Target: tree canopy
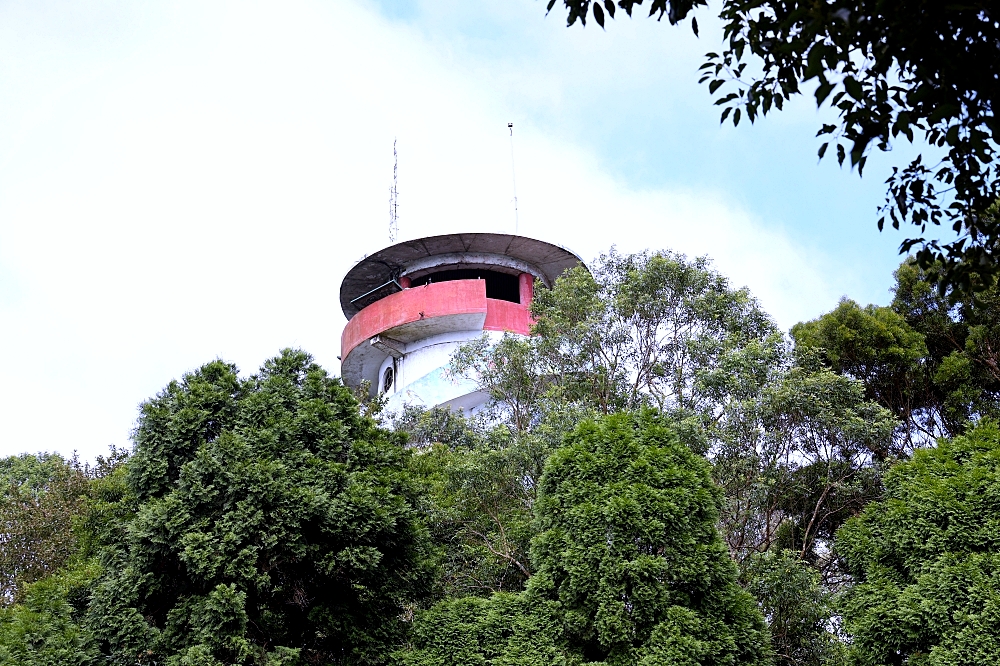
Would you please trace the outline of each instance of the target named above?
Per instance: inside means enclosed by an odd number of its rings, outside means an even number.
[[[939,290],[936,275],[907,260],[896,270],[893,302],[888,306],[862,306],[846,298],[836,308],[812,321],[797,324],[790,330],[799,352],[817,353],[832,370],[863,382],[867,397],[889,410],[905,427],[899,434],[898,449],[930,444],[938,437],[958,435],[981,418],[1000,414],[1000,299],[996,278],[991,278],[985,289],[973,294],[950,288]]]
[[[911,460],[895,466],[885,477],[885,498],[868,506],[860,516],[849,521],[838,534],[837,547],[845,558],[856,583],[849,591],[843,610],[845,627],[852,637],[854,664],[906,664],[986,666],[1000,661],[1000,451],[1000,429],[995,422],[984,422],[963,436],[941,442],[935,447],[917,451]]]
[[[736,583],[736,570],[715,527],[720,497],[711,480],[709,465],[682,444],[673,425],[647,414],[617,414],[581,424],[547,461],[535,506],[536,534],[532,541],[531,559],[535,572],[520,595],[498,594],[487,599],[463,598],[443,602],[420,616],[414,629],[414,649],[400,656],[406,665],[591,663],[596,664],[767,664],[770,657],[765,625],[753,601]]]
[[[672,415],[677,434],[688,447],[711,460],[713,477],[723,492],[718,527],[747,585],[785,597],[760,599],[783,618],[770,626],[778,660],[791,665],[802,659],[813,664],[833,653],[836,644],[826,624],[833,610],[828,597],[846,577],[840,560],[832,551],[834,535],[843,522],[881,495],[880,469],[906,453],[895,437],[900,424],[893,412],[874,401],[862,380],[830,368],[825,357],[802,346],[794,355],[772,322],[746,290],[734,289],[704,261],[670,253],[610,254],[600,258],[592,275],[581,269],[565,273],[548,292],[540,289],[532,311],[538,320],[532,338],[505,337],[495,344],[484,338],[463,348],[454,358],[453,370],[470,374],[495,401],[489,420],[510,434],[440,459],[444,468],[477,469],[476,476],[463,476],[448,500],[455,507],[466,507],[464,548],[490,554],[470,559],[510,573],[505,557],[517,557],[527,583],[539,573],[526,556],[526,520],[538,498],[539,466],[578,422],[592,415],[649,405]],[[777,586],[774,576],[790,574],[788,586]],[[441,427],[441,437],[455,437],[452,427]],[[514,589],[493,583],[491,590]]]
[[[46,454],[0,459],[0,557],[6,596],[0,606],[0,666],[124,663],[176,666],[390,664],[406,666],[646,664],[814,666],[995,663],[998,638],[996,512],[998,306],[996,281],[976,294],[938,286],[934,273],[904,262],[889,306],[863,306],[848,300],[784,338],[747,290],[734,288],[705,261],[667,252],[621,255],[611,252],[590,273],[571,270],[535,299],[535,336],[477,340],[456,354],[452,370],[470,372],[494,402],[478,415],[410,408],[380,426],[377,400],[366,405],[301,351],[285,350],[248,378],[230,364],[215,360],[171,383],[142,406],[131,455],[117,453],[91,467]]]
[[[404,630],[402,619],[429,591],[433,563],[424,526],[417,512],[416,489],[405,472],[407,455],[396,438],[361,415],[350,391],[315,365],[307,354],[288,350],[266,363],[258,374],[242,380],[233,366],[216,360],[172,383],[143,405],[127,476],[128,498],[136,513],[103,552],[104,575],[96,582],[86,621],[108,659],[133,663],[212,664],[308,663],[381,664]]]
[[[667,251],[623,255],[613,251],[598,258],[591,271],[579,266],[559,277],[551,289],[537,289],[531,312],[537,321],[531,338],[508,336],[496,346],[485,339],[461,349],[452,360],[452,370],[476,379],[518,431],[530,429],[548,405],[574,404],[601,414],[653,405],[663,411],[702,415],[708,423],[723,420],[727,405],[754,394],[771,379],[770,371],[781,361],[785,342],[773,321],[746,288],[735,288],[702,257],[693,259]]]
[[[558,438],[547,436],[548,448],[536,439],[543,432],[569,432],[581,416],[652,406],[675,416],[685,428],[684,442],[713,461],[715,479],[726,490],[720,525],[733,555],[740,562],[779,543],[824,568],[837,563],[817,553],[826,551],[838,526],[879,492],[876,465],[898,454],[892,438],[897,425],[893,414],[866,397],[866,385],[856,378],[835,374],[807,354],[796,363],[776,326],[746,289],[735,289],[704,260],[666,252],[622,255],[612,252],[598,260],[592,274],[580,267],[559,277],[551,290],[540,290],[531,310],[537,319],[532,339],[509,336],[494,344],[484,338],[461,349],[453,358],[453,370],[471,375],[494,400],[493,418],[509,425],[521,447],[535,439],[534,450],[549,453]],[[536,470],[508,467],[514,478],[538,479]],[[519,504],[526,510],[534,493],[525,492]]]
[[[9,604],[19,597],[25,585],[50,575],[64,565],[76,549],[77,538],[73,531],[73,517],[81,512],[88,488],[85,471],[77,460],[67,460],[55,454],[25,455],[0,459],[0,590],[0,605]]]
[[[922,141],[927,149],[908,164],[895,165],[877,227],[915,225],[920,234],[901,243],[901,254],[913,250],[924,269],[938,262],[945,282],[975,291],[981,276],[1000,271],[1000,220],[992,206],[1000,197],[997,157],[1000,129],[996,116],[1000,87],[1000,19],[991,0],[945,3],[930,1],[835,0],[818,3],[805,0],[723,0],[719,15],[724,25],[724,50],[706,55],[703,80],[722,108],[722,121],[753,120],[778,109],[812,83],[817,106],[828,102],[838,121],[820,126],[817,136],[826,137],[818,150],[821,160],[832,146],[841,165],[847,160],[861,172],[872,149],[889,152],[899,140]],[[562,0],[569,24],[585,23],[590,12],[601,27],[621,7],[629,16],[644,0]],[[686,19],[696,7],[707,6],[707,0],[651,0],[649,16],[666,17],[672,25]],[[941,223],[952,228],[957,238],[946,243],[927,234]],[[559,0],[548,0],[550,12]]]

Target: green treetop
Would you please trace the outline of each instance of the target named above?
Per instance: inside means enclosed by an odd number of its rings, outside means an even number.
[[[57,454],[25,455],[0,458],[0,607],[18,599],[24,585],[52,574],[72,556],[77,546],[77,537],[73,531],[73,518],[82,511],[88,487],[85,470],[75,459],[67,461]]]
[[[691,664],[732,666],[770,663],[767,629],[753,599],[737,585],[735,567],[715,526],[721,496],[711,481],[709,465],[680,442],[675,426],[651,415],[616,414],[581,424],[547,462],[534,509],[537,535],[532,541],[531,560],[535,570],[525,591],[517,595],[497,594],[488,599],[468,598],[443,602],[420,616],[413,631],[414,649],[399,654],[403,663],[413,666],[444,666],[472,664]]]
[[[143,406],[127,477],[128,494],[137,511],[104,551],[105,574],[96,584],[86,620],[106,659],[120,663],[186,665],[290,663],[375,664],[383,662],[406,628],[403,619],[427,592],[430,576],[426,531],[416,511],[416,491],[406,475],[406,453],[398,439],[361,416],[351,392],[317,366],[306,353],[288,350],[265,363],[260,373],[243,380],[233,366],[216,360],[172,383]]]
[[[837,534],[837,548],[844,557],[855,582],[843,606],[844,629],[852,636],[851,655],[857,665],[991,666],[1000,662],[1000,429],[995,422],[986,421],[959,438],[941,441],[937,447],[916,451],[912,460],[895,465],[885,477],[885,500],[873,503],[859,516],[848,522]]]
[[[897,439],[897,453],[914,446],[931,443],[938,437],[958,435],[983,417],[1000,417],[1000,290],[995,277],[988,278],[974,295],[946,286],[942,289],[937,270],[924,271],[913,261],[905,261],[895,273],[894,298],[890,306],[861,305],[844,298],[835,310],[791,328],[798,352],[818,355],[833,370],[863,382],[866,396],[889,410],[904,425]]]

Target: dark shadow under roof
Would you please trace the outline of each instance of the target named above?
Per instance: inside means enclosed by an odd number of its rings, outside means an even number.
[[[515,263],[525,264],[549,287],[565,270],[583,262],[576,254],[561,246],[522,236],[488,233],[459,233],[421,238],[398,243],[363,258],[349,270],[341,285],[340,300],[345,316],[349,319],[359,311],[358,303],[351,303],[407,274],[426,274],[432,270],[480,267],[487,267],[506,272],[516,272]],[[510,266],[496,265],[490,256],[510,258]],[[431,268],[435,257],[441,257],[441,263]],[[392,292],[395,286],[391,284],[385,295]]]

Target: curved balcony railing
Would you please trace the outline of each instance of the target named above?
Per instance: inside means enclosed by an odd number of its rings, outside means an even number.
[[[342,334],[341,355],[344,360],[360,344],[374,337],[408,325],[444,317],[455,318],[461,317],[461,321],[473,323],[471,327],[485,330],[506,331],[528,335],[532,321],[527,306],[506,301],[486,298],[485,280],[454,280],[411,288],[388,296],[364,308],[349,321]]]
[[[487,299],[487,312],[483,330],[502,331],[507,331],[523,335],[529,335],[531,326],[533,322],[528,307],[524,305],[503,300],[493,299]]]

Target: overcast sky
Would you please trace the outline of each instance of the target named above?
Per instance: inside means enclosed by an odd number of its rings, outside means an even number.
[[[91,458],[111,444],[127,445],[140,403],[179,375],[217,357],[235,362],[247,374],[284,346],[301,346],[338,374],[339,337],[345,321],[338,304],[339,281],[354,261],[386,245],[393,140],[398,139],[400,235],[404,238],[461,231],[514,232],[508,122],[513,122],[520,233],[563,244],[589,260],[614,244],[622,251],[668,248],[693,255],[708,254],[736,286],[748,286],[783,328],[827,311],[845,294],[863,302],[887,303],[900,235],[874,228],[890,162],[876,155],[862,179],[831,161],[817,165],[815,133],[822,118],[807,98],[755,126],[721,127],[707,90],[696,81],[703,53],[718,47],[721,31],[705,11],[699,40],[688,29],[639,18],[567,30],[563,14],[545,16],[543,0],[498,0],[210,2],[0,0],[0,335],[4,357],[0,386],[0,455],[50,449]]]

